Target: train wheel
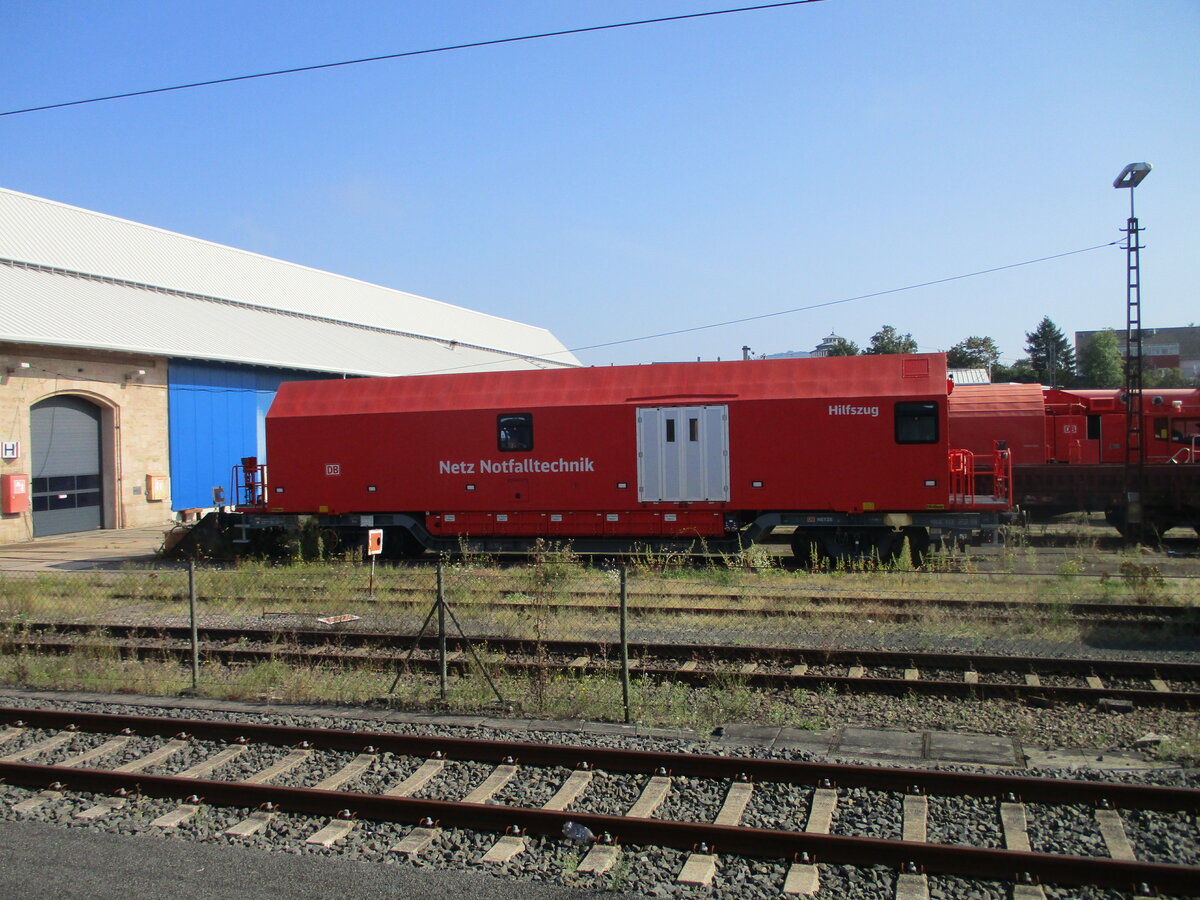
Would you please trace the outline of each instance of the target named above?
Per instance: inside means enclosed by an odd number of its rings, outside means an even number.
[[[826,564],[842,563],[848,565],[877,564],[890,562],[896,558],[902,546],[903,534],[887,528],[852,528],[821,531],[812,540],[819,540],[819,554],[822,562]]]

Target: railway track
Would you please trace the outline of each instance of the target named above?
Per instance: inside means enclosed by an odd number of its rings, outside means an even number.
[[[356,829],[383,828],[394,838],[386,852],[419,858],[450,828],[489,833],[479,865],[503,865],[523,854],[547,853],[567,839],[579,845],[576,874],[599,873],[618,865],[647,865],[672,849],[673,881],[708,885],[741,856],[768,860],[780,895],[811,894],[837,866],[887,866],[896,898],[928,896],[928,879],[947,876],[1008,882],[1015,897],[1044,898],[1041,883],[1094,885],[1142,894],[1194,894],[1200,873],[1194,842],[1185,859],[1163,859],[1146,832],[1161,827],[1193,829],[1200,791],[1189,788],[647,751],[172,718],[0,707],[0,780],[26,789],[7,797],[17,817],[51,804],[65,817],[98,819],[140,808],[154,829],[177,829],[206,810],[224,809],[208,819],[222,834],[246,838],[271,831],[276,818],[303,816],[303,842],[335,847]],[[1084,809],[1098,839],[1096,851],[1046,836],[1045,822]],[[990,822],[987,839],[974,844],[950,839],[963,834],[956,821],[970,810]],[[885,836],[863,834],[863,816],[888,823]]]
[[[734,681],[759,689],[831,689],[851,693],[911,694],[978,699],[998,698],[1094,704],[1124,700],[1139,706],[1200,709],[1200,664],[1143,661],[997,656],[976,654],[671,644],[630,643],[631,676],[700,685]],[[354,631],[206,628],[199,631],[202,659],[231,664],[250,664],[266,660],[437,673],[441,665],[436,638]],[[472,667],[471,647],[484,650],[488,669],[518,675],[553,672],[620,677],[615,645],[591,641],[535,641],[496,637],[475,639],[447,638],[447,670],[462,675]],[[0,639],[0,648],[8,652],[64,653],[85,650],[139,658],[170,658],[182,661],[190,654],[190,628],[180,627],[97,626],[78,623],[34,623],[22,634]]]
[[[1045,601],[981,598],[942,594],[923,594],[909,586],[893,595],[869,594],[812,594],[718,591],[677,594],[666,600],[660,592],[630,592],[629,613],[636,617],[718,617],[736,620],[845,618],[854,616],[895,623],[921,622],[932,613],[1000,625],[1044,620],[1087,627],[1149,631],[1169,630],[1174,634],[1200,634],[1200,610],[1196,606],[1094,601]],[[326,586],[297,585],[292,589],[277,588],[270,593],[221,597],[221,603],[261,609],[264,615],[289,615],[306,603],[350,603],[359,608],[379,612],[422,612],[428,609],[434,595],[433,586],[378,587],[373,594],[365,590],[332,596]],[[529,612],[568,613],[615,618],[621,609],[612,591],[548,590],[545,596],[533,597],[516,588],[473,588],[455,595],[453,601],[457,608],[508,616]],[[128,592],[107,593],[106,597],[128,603],[157,599],[186,601],[187,593],[172,591],[159,598]]]

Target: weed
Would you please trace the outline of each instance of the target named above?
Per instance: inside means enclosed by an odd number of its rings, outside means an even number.
[[[1166,583],[1159,568],[1152,565],[1143,565],[1127,560],[1121,563],[1120,572],[1123,581],[1136,602],[1144,604],[1159,602],[1163,599],[1166,592]]]
[[[620,853],[616,862],[610,872],[608,889],[615,893],[619,893],[623,890],[631,870],[632,864],[632,859],[628,853]]]

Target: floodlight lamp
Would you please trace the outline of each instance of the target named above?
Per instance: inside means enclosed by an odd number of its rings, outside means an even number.
[[[1127,164],[1113,183],[1113,187],[1118,189],[1125,188],[1134,188],[1140,184],[1152,169],[1152,165],[1145,162]]]

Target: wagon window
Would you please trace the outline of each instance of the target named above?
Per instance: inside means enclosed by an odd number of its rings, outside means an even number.
[[[1200,419],[1187,419],[1177,418],[1172,420],[1172,433],[1171,438],[1174,442],[1191,444],[1195,442],[1200,444]]]
[[[936,402],[898,402],[895,406],[895,441],[901,444],[914,444],[937,443],[939,439],[939,410]]]
[[[528,451],[533,449],[533,426],[531,414],[500,414],[498,418],[498,447],[500,451]]]

